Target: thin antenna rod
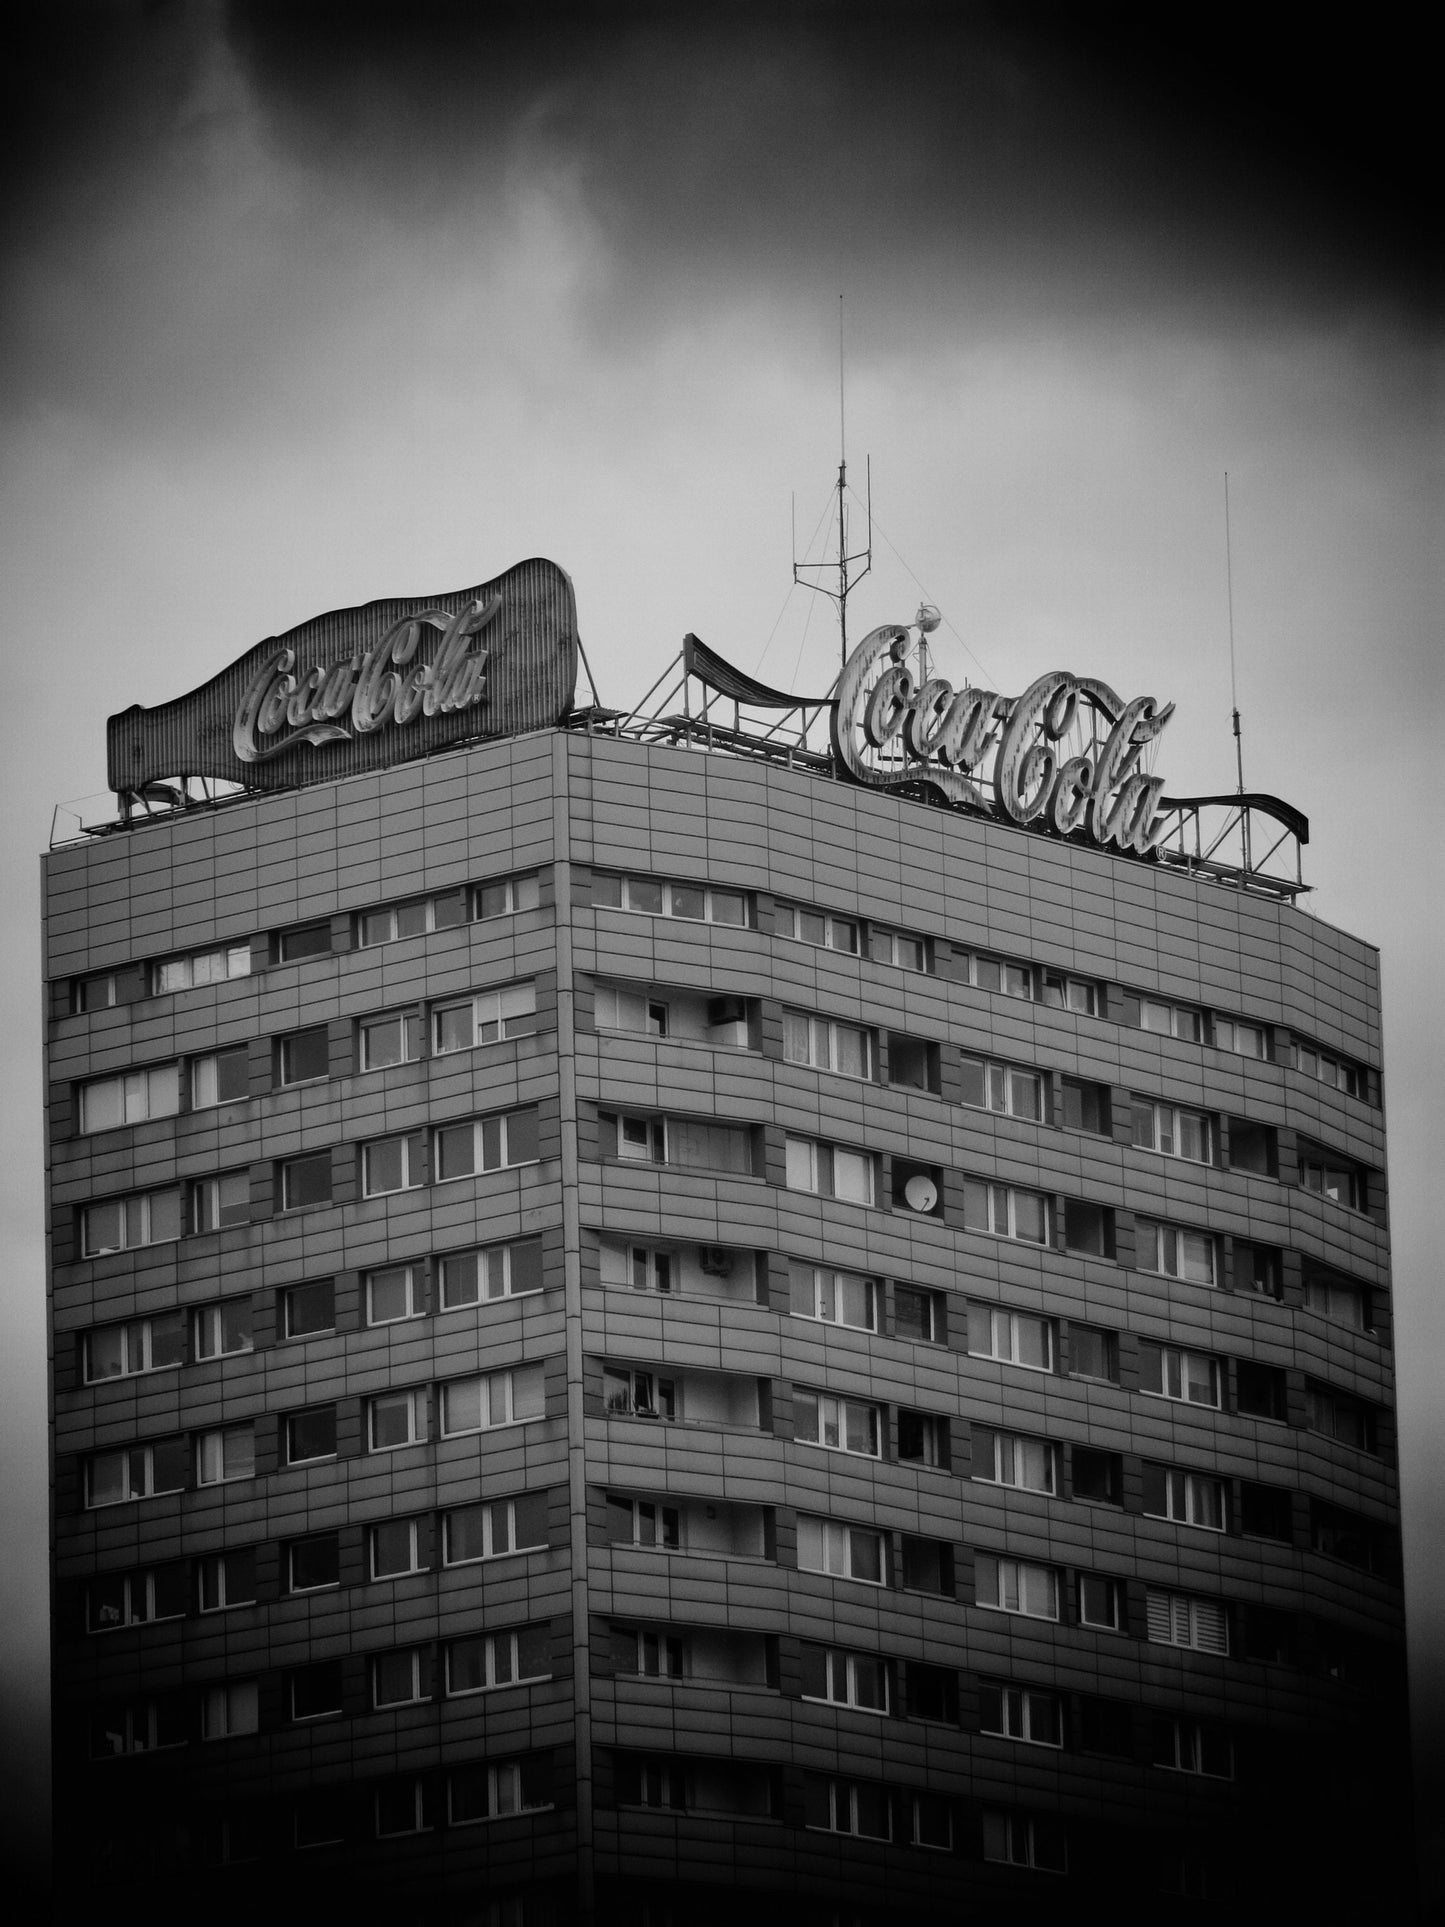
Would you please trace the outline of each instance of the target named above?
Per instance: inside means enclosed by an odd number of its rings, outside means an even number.
[[[852,554],[848,551],[846,500],[846,438],[844,324],[844,296],[839,293],[839,396],[840,452],[837,487],[838,550],[836,563],[838,584],[837,590],[827,588],[824,582],[806,581],[804,571],[824,571],[834,565],[825,562],[798,562],[796,555],[796,535],[794,530],[794,580],[835,600],[839,609],[841,659],[845,664],[848,657],[847,600],[850,593],[871,570],[871,461],[869,467],[868,506],[868,538],[865,550]],[[849,566],[861,562],[865,566],[850,580]]]
[[[1238,795],[1244,794],[1241,724],[1237,693],[1235,637],[1232,585],[1232,554],[1230,528],[1228,473],[1224,471],[1224,496],[1229,637],[1231,678],[1232,723],[1236,747]]]

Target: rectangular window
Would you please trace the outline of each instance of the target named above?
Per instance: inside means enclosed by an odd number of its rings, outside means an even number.
[[[1287,1382],[1284,1370],[1247,1360],[1240,1360],[1236,1367],[1236,1408],[1241,1414],[1281,1422],[1287,1422]]]
[[[973,1429],[973,1453],[972,1476],[975,1480],[1002,1484],[1051,1495],[1057,1492],[1057,1446],[1042,1440],[998,1432],[976,1425]]]
[[[875,1058],[872,1032],[862,1027],[811,1016],[801,1011],[784,1009],[784,1061],[859,1079],[870,1079],[874,1076]]]
[[[956,964],[967,964],[969,984],[986,991],[1032,1001],[1034,994],[1032,965],[1024,963],[975,954],[966,958],[955,952]]]
[[[530,979],[435,1006],[432,1013],[434,1054],[441,1055],[462,1051],[536,1031],[536,985]]]
[[[86,1506],[91,1509],[184,1489],[187,1481],[188,1453],[184,1439],[170,1439],[150,1445],[140,1445],[94,1454],[86,1463]]]
[[[1036,1122],[1043,1118],[1043,1094],[1042,1079],[1037,1073],[989,1060],[964,1056],[961,1061],[964,1104]]]
[[[173,1062],[161,1066],[86,1083],[80,1090],[80,1130],[85,1135],[174,1115],[179,1111],[179,1066]]]
[[[1293,1047],[1294,1067],[1304,1074],[1352,1096],[1361,1096],[1366,1085],[1365,1076],[1356,1066],[1297,1039]]]
[[[856,955],[859,951],[859,933],[856,921],[785,903],[777,903],[775,907],[774,931],[779,937]]]
[[[426,1392],[423,1387],[407,1391],[393,1392],[372,1397],[367,1404],[368,1450],[372,1452],[388,1451],[424,1441],[426,1437]]]
[[[135,1375],[177,1366],[185,1362],[186,1320],[183,1311],[172,1311],[146,1318],[94,1328],[83,1339],[83,1374],[86,1383],[98,1383],[115,1377]]]
[[[801,1654],[803,1698],[826,1702],[860,1710],[887,1714],[890,1710],[889,1676],[886,1663],[878,1657],[832,1649],[804,1643]]]
[[[106,972],[72,981],[71,1004],[72,1014],[87,1014],[116,1006],[116,973]]]
[[[1375,1409],[1361,1400],[1312,1381],[1306,1389],[1307,1427],[1312,1431],[1355,1449],[1374,1454],[1378,1452],[1377,1423]]]
[[[927,1793],[916,1793],[911,1797],[912,1843],[917,1847],[948,1851],[952,1849],[954,1842],[952,1804],[945,1796]]]
[[[1077,1584],[1078,1615],[1080,1624],[1099,1630],[1123,1631],[1125,1627],[1125,1599],[1123,1583],[1118,1580],[1090,1573],[1079,1573]]]
[[[975,1564],[978,1605],[985,1608],[1053,1621],[1059,1619],[1059,1595],[1058,1574],[1049,1566],[986,1554],[977,1554]]]
[[[1362,1331],[1369,1329],[1367,1314],[1368,1297],[1364,1288],[1331,1278],[1315,1276],[1306,1280],[1306,1306],[1312,1312],[1352,1329]]]
[[[452,1381],[441,1388],[441,1434],[446,1438],[545,1417],[545,1368],[539,1364],[519,1367]]]
[[[690,921],[703,921],[744,928],[751,922],[745,893],[693,883],[669,882],[657,878],[594,873],[592,880],[592,902],[594,906],[620,908],[641,914],[667,916]]]
[[[910,1661],[906,1665],[906,1709],[909,1717],[944,1724],[956,1725],[958,1721],[958,1679],[954,1668]]]
[[[328,1027],[324,1024],[302,1030],[281,1038],[279,1046],[279,1082],[284,1086],[324,1079],[329,1075],[329,1042]]]
[[[420,1649],[410,1648],[375,1656],[371,1663],[372,1706],[378,1710],[419,1702],[427,1696],[426,1691],[424,1656]]]
[[[245,1045],[193,1058],[190,1065],[191,1103],[193,1110],[206,1109],[244,1100],[249,1097],[249,1051]]]
[[[283,1549],[283,1572],[286,1589],[290,1594],[335,1588],[340,1582],[339,1537],[336,1532],[327,1532],[292,1542]]]
[[[236,1297],[192,1312],[194,1354],[197,1360],[248,1353],[254,1349],[252,1303],[250,1297]]]
[[[1299,1163],[1299,1186],[1331,1202],[1353,1210],[1363,1210],[1366,1190],[1363,1175],[1358,1168],[1329,1161],[1323,1156],[1315,1157],[1307,1156],[1302,1152]]]
[[[283,1162],[280,1171],[281,1209],[287,1211],[330,1203],[332,1192],[332,1160],[329,1150],[302,1156]]]
[[[1361,1570],[1379,1572],[1387,1570],[1392,1564],[1391,1550],[1382,1528],[1362,1516],[1317,1500],[1311,1500],[1311,1547],[1313,1551],[1343,1561]]]
[[[1156,1000],[1142,999],[1140,1006],[1140,1023],[1144,1030],[1190,1042],[1199,1043],[1202,1037],[1202,1016],[1197,1010]]]
[[[985,1860],[1048,1872],[1065,1873],[1068,1867],[1066,1835],[1062,1824],[1053,1820],[995,1811],[986,1811],[983,1816],[983,1855]]]
[[[544,1773],[538,1770],[543,1763],[533,1759],[460,1769],[450,1773],[447,1780],[448,1820],[455,1827],[547,1807],[550,1803]],[[510,1922],[510,1915],[497,1915]]]
[[[1060,1103],[1061,1121],[1064,1127],[1108,1138],[1112,1137],[1112,1100],[1109,1086],[1066,1075],[1060,1078]]]
[[[388,1783],[377,1789],[375,1797],[375,1833],[378,1838],[400,1837],[429,1831],[433,1825],[425,1780],[419,1778],[409,1778]]]
[[[331,954],[331,933],[328,921],[282,931],[277,938],[276,952],[279,963],[295,962]]]
[[[1250,1058],[1264,1060],[1268,1058],[1268,1041],[1265,1029],[1261,1025],[1215,1016],[1213,1023],[1214,1043],[1217,1048]]]
[[[179,1239],[181,1232],[181,1192],[176,1188],[129,1196],[82,1208],[82,1255],[87,1258]]]
[[[1143,1510],[1146,1515],[1221,1532],[1227,1529],[1227,1500],[1225,1482],[1214,1477],[1146,1463],[1143,1469],[1144,1487]]]
[[[1150,1642],[1185,1647],[1225,1656],[1229,1651],[1227,1608],[1220,1602],[1149,1588],[1146,1593],[1146,1615],[1147,1637]]]
[[[980,1687],[981,1732],[1029,1743],[1058,1748],[1063,1744],[1062,1702],[1056,1694],[1017,1686],[983,1683]]]
[[[786,1138],[786,1182],[788,1188],[866,1206],[874,1204],[874,1161],[871,1155],[788,1134]]]
[[[164,1619],[183,1617],[189,1608],[185,1563],[177,1561],[140,1571],[96,1577],[86,1590],[86,1626],[89,1633],[100,1633]]]
[[[202,1234],[249,1223],[251,1216],[251,1193],[249,1168],[215,1177],[195,1180],[190,1185],[189,1228],[193,1234]]]
[[[446,1693],[453,1697],[492,1690],[496,1688],[551,1677],[551,1625],[541,1624],[459,1639],[448,1643],[445,1656]]]
[[[450,1253],[439,1259],[441,1308],[452,1309],[537,1292],[542,1289],[542,1240],[530,1239],[510,1244],[489,1246],[466,1252]]]
[[[203,1486],[252,1479],[255,1475],[254,1432],[251,1422],[208,1430],[197,1434],[195,1441],[196,1484]]]
[[[972,1355],[986,1357],[1036,1371],[1053,1372],[1056,1355],[1053,1321],[1029,1314],[1015,1313],[970,1303],[968,1319],[969,1350]]]
[[[1243,1534],[1290,1544],[1293,1539],[1293,1500],[1289,1490],[1244,1480],[1240,1488],[1240,1528]]]
[[[875,1458],[881,1456],[881,1415],[879,1407],[870,1403],[802,1390],[795,1387],[793,1395],[794,1436],[797,1441],[815,1443],[826,1448]]]
[[[529,1106],[460,1124],[436,1127],[434,1134],[435,1179],[438,1183],[503,1168],[538,1161],[538,1119],[536,1106]]]
[[[444,1558],[447,1565],[463,1564],[547,1547],[549,1498],[544,1491],[457,1508],[444,1516]]]
[[[419,1523],[416,1519],[395,1519],[373,1525],[368,1531],[369,1571],[373,1580],[403,1577],[425,1569],[422,1559]]]
[[[1215,1240],[1211,1234],[1185,1230],[1140,1217],[1136,1222],[1136,1261],[1138,1269],[1212,1287],[1216,1284]]]
[[[423,1133],[418,1132],[363,1144],[361,1151],[361,1186],[363,1198],[392,1195],[423,1186],[425,1179],[425,1145]],[[471,1127],[460,1127],[469,1132]]]
[[[870,961],[918,972],[926,972],[931,968],[929,944],[927,938],[870,924],[868,930],[869,945],[868,952]]]
[[[964,1229],[986,1232],[1039,1244],[1050,1242],[1050,1201],[1045,1195],[1011,1186],[964,1179]]]
[[[683,1642],[680,1636],[639,1631],[635,1635],[618,1633],[619,1661],[635,1640],[635,1664],[638,1676],[680,1679],[684,1673],[684,1657]]]
[[[284,1462],[291,1466],[336,1458],[337,1450],[336,1409],[334,1405],[323,1405],[287,1415],[284,1421]]]
[[[1122,1504],[1123,1490],[1122,1459],[1117,1453],[1076,1445],[1072,1450],[1071,1477],[1071,1490],[1073,1499],[1118,1506]]]
[[[797,1557],[799,1570],[882,1585],[885,1581],[885,1563],[883,1539],[879,1532],[824,1519],[799,1516],[797,1523]]]
[[[633,1416],[671,1420],[677,1416],[675,1380],[644,1370],[609,1365],[604,1368],[603,1379],[604,1408],[609,1416]]]
[[[951,1464],[951,1446],[949,1421],[946,1417],[900,1408],[898,1415],[898,1461],[947,1471]]]
[[[339,1661],[324,1661],[299,1669],[288,1677],[288,1694],[290,1717],[298,1721],[334,1716],[343,1710],[342,1669]]]
[[[659,1504],[651,1500],[618,1499],[608,1495],[608,1541],[643,1548],[682,1549],[681,1514],[678,1508]]]
[[[669,1033],[668,1006],[665,1002],[617,985],[597,984],[594,998],[594,1021],[599,1030],[630,1033],[656,1038],[666,1037]]]
[[[624,1285],[634,1290],[670,1293],[675,1289],[678,1275],[675,1257],[671,1252],[644,1246],[621,1246],[603,1239],[599,1252],[601,1281],[605,1284]],[[732,1254],[721,1247],[701,1247],[702,1258],[701,1269],[710,1275],[729,1276],[732,1270]]]
[[[1042,1001],[1045,1005],[1072,1011],[1078,1014],[1096,1016],[1098,1009],[1098,987],[1091,981],[1046,969],[1042,975]]]
[[[1115,1384],[1119,1383],[1118,1342],[1116,1334],[1099,1329],[1071,1323],[1068,1329],[1070,1375]]]
[[[405,1010],[363,1020],[358,1023],[360,1070],[369,1072],[419,1060],[421,1056],[422,1020],[418,1010]]]
[[[204,1613],[255,1603],[257,1598],[254,1547],[205,1556],[197,1562],[197,1591],[199,1610]]]
[[[281,1294],[281,1324],[283,1336],[288,1339],[329,1332],[335,1330],[334,1285],[330,1279],[285,1288]]]
[[[538,873],[530,872],[477,885],[474,894],[473,913],[476,920],[489,920],[496,917],[538,909],[540,902],[540,887]]]
[[[160,962],[152,966],[152,991],[157,995],[215,984],[251,974],[251,955],[249,943],[216,948]]]
[[[418,1266],[400,1265],[378,1269],[365,1274],[366,1325],[373,1327],[409,1320],[423,1315],[422,1286]]]
[[[1217,1360],[1204,1354],[1140,1341],[1140,1391],[1146,1395],[1217,1408],[1221,1405],[1221,1371]]]
[[[899,1284],[894,1287],[894,1336],[925,1343],[947,1344],[947,1306],[945,1293]]]
[[[892,1839],[892,1812],[888,1788],[875,1783],[826,1778],[808,1773],[805,1777],[805,1824],[810,1828],[882,1840]]]
[[[1151,1722],[1151,1761],[1156,1767],[1229,1780],[1233,1776],[1232,1748],[1226,1735],[1218,1728],[1207,1724],[1156,1715]]]
[[[209,1741],[255,1733],[259,1727],[259,1698],[257,1682],[250,1681],[225,1684],[205,1689],[202,1695],[201,1718],[201,1735],[203,1740]]]
[[[1278,1249],[1235,1239],[1233,1247],[1233,1282],[1235,1291],[1248,1291],[1279,1300],[1282,1289],[1282,1259]]]
[[[954,1596],[954,1567],[952,1547],[943,1542],[904,1533],[901,1540],[901,1582],[904,1590],[932,1596],[950,1598]]]
[[[359,914],[356,929],[358,948],[368,948],[461,925],[468,920],[467,891],[456,889],[428,898],[422,898]]]
[[[1189,1161],[1208,1164],[1214,1161],[1214,1125],[1210,1115],[1135,1096],[1131,1102],[1133,1146]]]
[[[789,1261],[790,1308],[792,1315],[871,1332],[876,1331],[877,1289],[875,1281],[852,1273],[840,1272]]]
[[[93,1721],[90,1734],[90,1751],[94,1759],[152,1752],[161,1748],[185,1743],[187,1736],[184,1700],[180,1694],[169,1693],[150,1700],[108,1707]]]

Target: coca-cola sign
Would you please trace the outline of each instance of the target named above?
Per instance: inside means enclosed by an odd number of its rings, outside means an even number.
[[[108,780],[117,793],[134,794],[160,779],[209,776],[260,790],[320,781],[422,756],[460,742],[507,736],[557,724],[572,708],[579,656],[571,580],[554,563],[535,558],[478,587],[422,598],[386,600],[321,616],[254,647],[205,685],[163,706],[128,710],[108,720]]]
[[[1043,823],[1063,835],[1082,833],[1098,844],[1148,855],[1159,846],[1173,821],[1158,810],[1166,782],[1139,769],[1145,749],[1161,735],[1175,708],[1144,696],[1125,702],[1104,682],[1055,670],[1039,678],[1015,699],[929,675],[922,682],[907,660],[913,647],[908,628],[887,624],[871,632],[850,655],[840,678],[832,722],[834,757],[852,779],[875,789],[933,789],[955,804],[993,812],[1020,825]]]

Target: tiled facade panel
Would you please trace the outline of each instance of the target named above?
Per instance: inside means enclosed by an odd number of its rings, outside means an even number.
[[[1314,1853],[1341,1830],[1336,1795],[1389,1830],[1389,1773],[1359,1792],[1360,1751],[1398,1746],[1402,1649],[1378,974],[1375,951],[1278,902],[779,768],[574,734],[543,734],[99,838],[46,859],[58,1810],[76,1821],[72,1900],[128,1877],[193,1908],[216,1891],[312,1904],[357,1879],[353,1912],[401,1891],[426,1919],[664,1918],[697,1920],[739,1883],[762,1919],[844,1902],[870,1920],[1111,1902],[1153,1917],[1167,1895],[1276,1907],[1300,1869],[1270,1852],[1282,1826]],[[473,1050],[361,1071],[357,1022],[524,980],[536,982],[535,1029]],[[77,1092],[85,1080],[247,1046],[247,1100],[81,1136]],[[250,1304],[254,1350],[85,1385],[86,1332],[226,1301]],[[87,1204],[245,1171],[248,1221],[91,1259],[81,1249]],[[1131,1096],[1269,1128],[1278,1176],[1158,1154],[1131,1142]],[[357,949],[358,912],[534,871],[538,906]],[[435,1127],[534,1106],[537,1160],[438,1183]],[[463,1698],[443,1692],[449,1642],[543,1626],[548,1677]],[[780,901],[926,937],[935,968],[913,971],[780,936]],[[448,1252],[539,1239],[539,1292],[443,1309],[439,1262]],[[746,891],[746,928],[594,905],[594,872]],[[747,1046],[605,1028],[598,1013],[614,985],[679,1009],[739,998]],[[88,1460],[183,1437],[187,1489],[86,1510]],[[184,1561],[187,1613],[96,1635],[83,1630],[97,1579],[151,1572]],[[541,1411],[521,1422],[443,1437],[448,1384],[538,1364]],[[736,1126],[732,1169],[618,1157],[617,1118]],[[868,1028],[877,1044],[867,1080],[783,1061],[783,1010]],[[1275,1028],[1269,1062],[1139,1028],[1141,995]],[[179,1692],[190,1741],[148,1756],[86,1761],[88,1727]],[[788,1134],[868,1154],[874,1206],[786,1188]],[[1091,979],[1097,1016],[973,987],[969,950]],[[793,1315],[789,1261],[875,1279],[876,1330]],[[448,1565],[455,1509],[533,1497],[534,1549]],[[731,1283],[691,1270],[666,1294],[603,1283],[604,1243],[733,1257]],[[1051,1201],[1045,1245],[964,1227],[966,1180],[1013,1186]],[[1042,1077],[1039,1121],[963,1104],[963,1058],[984,1056]],[[819,1518],[878,1534],[879,1581],[803,1570],[799,1544]],[[1150,1641],[1151,1590],[1225,1606],[1229,1652]],[[1141,1270],[1142,1219],[1212,1236],[1216,1287]],[[212,986],[148,995],[150,965],[216,944],[249,944],[252,972]],[[805,1697],[823,1650],[886,1662],[887,1710]],[[1153,1765],[1159,1717],[1228,1734],[1233,1777]],[[998,1683],[1054,1696],[1062,1747],[984,1730]],[[1145,1393],[1151,1346],[1214,1359],[1219,1407]],[[1056,1619],[988,1609],[990,1559],[1052,1570]],[[980,1356],[990,1310],[1049,1320],[1051,1370]],[[1153,1516],[1164,1470],[1220,1481],[1227,1531]],[[809,1393],[873,1409],[877,1455],[808,1442]],[[422,1145],[419,1186],[364,1198],[361,1146],[408,1133]],[[1053,1447],[1054,1493],[992,1481],[995,1431]],[[419,1316],[368,1328],[366,1274],[413,1265]],[[886,1787],[891,1842],[817,1824],[854,1787]],[[1365,1172],[1360,1210],[1296,1182],[1311,1144]],[[1305,1295],[1318,1267],[1369,1292],[1370,1330],[1327,1320]],[[199,1612],[208,1560],[249,1551],[255,1603]],[[250,1426],[256,1476],[199,1484],[206,1435]],[[217,1685],[254,1680],[258,1731],[202,1742]],[[330,1076],[281,1088],[279,1039],[325,1025]],[[1341,1054],[1374,1080],[1353,1097],[1294,1068],[1291,1037]],[[424,1438],[370,1451],[371,1400],[411,1391]],[[283,1210],[281,1167],[310,1152],[329,1157],[331,1202]],[[1371,1450],[1317,1429],[1319,1387],[1371,1407]],[[336,1534],[336,1585],[288,1591],[293,1544]],[[287,1337],[286,1293],[330,1280],[335,1329]],[[414,1520],[415,1572],[372,1579],[375,1527]],[[1103,1134],[1064,1126],[1062,1079],[1104,1088],[1113,1120]],[[287,1465],[293,1418],[334,1408],[335,1456]],[[374,1707],[374,1662],[415,1651],[419,1699]],[[936,1092],[891,1080],[890,1035],[931,1046]],[[1109,1213],[1109,1254],[1066,1248],[1069,1202]],[[1114,1335],[1117,1383],[1078,1375],[1080,1327]],[[1116,1582],[1120,1627],[1082,1623],[1080,1575]],[[946,1328],[924,1343],[899,1315],[908,1287],[938,1294]],[[1241,1289],[1246,1243],[1282,1253],[1278,1297]],[[297,1845],[317,1790],[339,1802],[341,1844]],[[892,1188],[915,1165],[938,1176],[939,1214],[912,1213]],[[116,1005],[71,1015],[71,979],[115,970]],[[326,923],[327,954],[278,962],[278,931]],[[340,1710],[298,1719],[295,1695],[321,1668]],[[1366,1562],[1320,1530],[1329,1507],[1374,1539]],[[1090,1452],[1112,1455],[1113,1499],[1078,1497]],[[525,1812],[473,1774],[519,1760]],[[915,1413],[947,1439],[940,1465],[909,1457]],[[96,1858],[93,1813],[113,1810],[132,1844]],[[623,1372],[650,1375],[642,1411],[608,1410]],[[1059,1881],[1034,1822],[1065,1825],[1069,1876]],[[1270,1537],[1246,1530],[1259,1487],[1277,1495]],[[414,1800],[418,1830],[376,1837],[398,1801]],[[1258,1366],[1273,1368],[1277,1414],[1258,1417]],[[680,1418],[647,1415],[665,1380]]]

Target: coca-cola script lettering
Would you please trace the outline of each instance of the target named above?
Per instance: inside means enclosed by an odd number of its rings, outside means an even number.
[[[909,630],[887,624],[871,632],[850,656],[840,678],[832,725],[835,756],[853,780],[882,790],[929,786],[956,804],[995,812],[1018,824],[1045,823],[1063,836],[1082,832],[1100,845],[1149,855],[1167,835],[1168,820],[1157,812],[1165,780],[1140,771],[1141,752],[1163,731],[1175,708],[1145,696],[1126,703],[1104,682],[1056,670],[1037,679],[1016,700],[930,676],[920,683],[908,663]],[[1109,729],[1100,747],[1096,728],[1083,748],[1081,703],[1099,714]],[[1064,753],[1072,735],[1075,753]]]

